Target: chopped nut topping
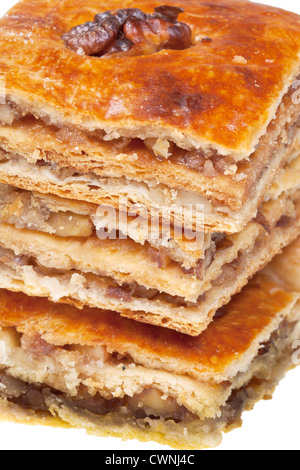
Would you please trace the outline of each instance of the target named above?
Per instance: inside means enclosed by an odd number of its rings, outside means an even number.
[[[133,56],[151,54],[164,49],[182,50],[191,46],[192,42],[192,35],[190,27],[184,23],[178,22],[178,15],[184,11],[182,8],[170,6],[162,6],[155,8],[155,13],[147,14],[138,9],[132,8],[112,11],[108,11],[96,15],[93,21],[75,27],[68,33],[63,35],[63,39],[67,47],[81,55],[96,56],[100,57],[107,56],[112,56],[118,54]]]

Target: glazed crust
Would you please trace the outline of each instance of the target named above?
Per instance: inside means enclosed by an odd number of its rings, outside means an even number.
[[[45,0],[24,0],[13,8],[0,22],[0,68],[6,94],[13,102],[29,107],[35,114],[50,116],[52,120],[92,128],[102,128],[108,132],[123,131],[127,135],[169,138],[184,147],[212,148],[223,154],[234,154],[242,157],[251,155],[273,117],[280,102],[298,73],[300,45],[299,16],[278,9],[242,1],[200,3],[196,0],[184,1],[185,14],[180,15],[180,20],[188,24],[193,32],[194,46],[181,51],[167,50],[147,56],[116,58],[83,57],[66,48],[61,36],[75,26],[91,20],[99,10],[115,9],[133,6],[131,1],[103,1],[100,6],[96,0],[67,0],[50,2]],[[134,6],[149,13],[162,2],[145,0],[136,2]],[[171,4],[182,6],[182,1],[174,0]],[[202,41],[208,37],[213,41]]]

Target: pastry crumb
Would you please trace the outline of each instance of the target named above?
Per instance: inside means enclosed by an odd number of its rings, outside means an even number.
[[[236,55],[233,60],[234,63],[239,64],[246,64],[249,62],[242,56]]]
[[[238,168],[237,165],[232,165],[223,173],[226,175],[230,176],[236,174]]]
[[[238,182],[245,180],[247,177],[247,175],[243,173],[242,173],[235,175],[235,180]]]

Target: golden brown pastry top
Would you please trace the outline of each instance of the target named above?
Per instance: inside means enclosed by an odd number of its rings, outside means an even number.
[[[168,5],[183,6],[186,13],[179,15],[179,20],[189,25],[192,30],[194,46],[181,50],[164,50],[148,55],[133,57],[96,57],[82,56],[67,48],[61,37],[73,27],[92,20],[101,11],[130,7],[139,8],[146,12],[153,12],[153,8],[166,2],[142,0],[136,1],[92,0],[23,0],[0,21],[0,66],[1,90],[5,85],[7,93],[13,100],[22,101],[40,114],[51,112],[62,119],[84,125],[87,119],[108,130],[123,128],[133,132],[137,129],[145,129],[158,136],[162,130],[178,139],[181,134],[198,145],[211,145],[223,153],[250,154],[272,118],[283,94],[291,84],[299,69],[300,37],[300,17],[295,14],[245,1],[210,0],[204,3],[198,0],[169,0]]]
[[[265,277],[257,276],[253,281],[222,310],[204,333],[198,337],[191,337],[159,327],[144,324],[120,317],[117,313],[87,308],[80,310],[72,306],[55,304],[45,299],[29,297],[23,294],[0,290],[0,326],[16,327],[19,332],[31,335],[39,334],[50,343],[58,345],[78,344],[83,345],[104,345],[110,351],[132,356],[137,362],[146,364],[152,361],[159,361],[159,366],[175,372],[183,371],[190,376],[199,376],[203,372],[213,376],[221,376],[228,367],[243,357],[257,339],[266,332],[266,340],[276,328],[286,312],[287,307],[292,307],[296,299],[295,295],[287,293]]]

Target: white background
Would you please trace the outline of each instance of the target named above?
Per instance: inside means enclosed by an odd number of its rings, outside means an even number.
[[[300,450],[300,434],[299,430],[300,418],[300,402],[299,398],[300,386],[300,368],[290,372],[277,390],[272,401],[265,401],[258,403],[253,411],[244,414],[244,424],[242,428],[225,435],[223,443],[218,450]],[[140,443],[136,441],[124,442],[118,439],[93,437],[86,435],[84,431],[74,430],[66,430],[18,425],[10,423],[0,423],[0,450],[129,450],[160,450],[169,448],[153,443]],[[300,14],[300,5],[299,0],[264,0],[263,3],[272,5],[294,11]],[[0,15],[4,14],[7,10],[17,2],[13,0],[0,0]]]

